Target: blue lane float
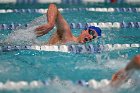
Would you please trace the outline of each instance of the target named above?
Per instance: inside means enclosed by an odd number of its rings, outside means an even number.
[[[116,29],[125,28],[140,28],[140,22],[112,22],[114,23],[110,22],[100,22],[98,23],[94,22],[92,23],[71,23],[69,24],[71,29],[82,29],[88,26],[96,26],[102,28],[109,28],[107,29],[114,28],[118,28]],[[29,25],[27,24],[22,24],[18,23],[20,24],[14,23],[10,23],[12,24],[0,24],[0,30],[13,30],[22,25],[26,27]]]
[[[100,12],[140,12],[140,8],[59,8],[58,10],[61,12],[68,12],[81,11],[85,11]],[[47,12],[48,9],[0,9],[0,13],[39,13],[43,14]]]
[[[82,45],[78,44],[80,45],[58,45],[60,46],[54,45],[44,45],[40,46],[36,45],[30,46],[5,46],[7,45],[0,46],[0,51],[3,52],[13,51],[20,50],[30,50],[45,51],[52,51],[59,52],[74,53],[100,53],[106,51],[119,50],[124,49],[135,48],[139,48],[140,46],[140,44],[112,44],[98,45],[94,45],[90,44],[86,45]]]

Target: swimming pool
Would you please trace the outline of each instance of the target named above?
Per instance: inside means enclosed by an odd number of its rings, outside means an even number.
[[[47,51],[29,50],[20,50],[4,52],[0,51],[0,86],[4,86],[6,88],[0,87],[0,92],[4,92],[11,93],[20,92],[27,93],[25,92],[34,93],[47,93],[45,92],[52,93],[95,93],[100,93],[101,90],[95,90],[97,87],[91,88],[84,86],[80,86],[76,83],[80,80],[87,81],[93,79],[97,82],[105,81],[105,79],[110,80],[113,73],[114,73],[119,69],[124,67],[129,61],[133,56],[140,53],[140,47],[130,47],[126,49],[117,49],[108,51],[104,51],[99,53],[68,53]],[[77,27],[78,23],[83,24],[97,22],[95,23],[106,22],[120,22],[118,23],[125,22],[127,23],[132,22],[140,22],[139,12],[116,12],[118,11],[110,12],[84,11],[72,11],[66,10],[68,11],[62,11],[62,14],[66,19],[71,26],[74,26],[75,23],[76,27],[73,27],[72,31],[74,35],[78,35],[83,28]],[[138,26],[130,27],[124,27],[124,29],[122,25],[122,28],[102,28],[103,37],[94,41],[90,43],[96,45],[100,39],[100,43],[104,45],[107,44],[127,44],[132,46],[132,44],[140,44],[140,34]],[[8,13],[0,14],[1,19],[0,24],[9,24],[13,23],[20,24],[26,24],[38,17],[42,18],[42,14],[36,13],[25,13]],[[139,93],[139,83],[136,83],[136,86],[130,86],[126,85],[116,92],[125,93]],[[0,30],[0,36],[1,40],[5,39],[9,33],[14,32],[10,28],[6,29],[4,30]],[[48,35],[38,38],[38,42],[42,42],[46,40],[50,36]],[[102,90],[105,91],[114,93],[114,91],[110,90]],[[21,36],[13,40],[23,39]],[[138,75],[134,77],[137,79],[139,78],[139,72]],[[21,42],[18,42],[17,45],[20,45]],[[20,87],[25,87],[21,89]],[[70,23],[74,23],[73,25]],[[23,82],[20,81],[25,81]],[[21,85],[22,82],[22,86]]]

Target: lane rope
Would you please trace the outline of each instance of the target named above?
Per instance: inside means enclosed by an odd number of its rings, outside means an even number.
[[[123,28],[140,28],[140,22],[100,22],[98,23],[95,22],[91,23],[71,23],[69,24],[71,29],[84,29],[85,27],[92,26],[96,26],[102,28],[108,28],[106,29],[114,28],[118,29]],[[0,24],[0,30],[13,30],[20,26],[22,26],[22,25],[26,27],[29,25],[27,24],[25,24],[15,23],[14,22],[10,24]]]
[[[74,53],[100,53],[104,51],[120,50],[123,49],[135,48],[139,48],[140,46],[140,44],[111,44],[99,45],[95,45],[90,44],[86,45],[58,45],[60,46],[54,45],[49,45],[51,46],[47,45],[44,45],[40,46],[36,45],[30,46],[5,46],[7,45],[0,46],[0,51],[3,52],[13,51],[20,50],[30,50],[45,51],[52,51],[59,52]]]
[[[61,12],[69,12],[72,11],[70,12],[79,11],[86,11],[101,12],[140,12],[140,8],[59,8],[58,10]],[[47,12],[48,9],[0,9],[0,13],[39,13],[43,14]]]
[[[51,83],[50,85],[51,81],[47,81],[49,80],[43,81],[35,80],[30,82],[24,81],[20,81],[16,82],[12,81],[8,81],[4,83],[0,82],[0,90],[15,90],[26,89],[30,89],[43,87],[51,85]],[[96,89],[97,88],[98,88],[108,85],[110,81],[106,79],[102,79],[101,81],[97,81],[93,79],[89,80],[88,82],[84,80],[78,80],[76,83],[77,85],[91,87]],[[60,83],[61,85],[61,81],[59,80],[56,81],[56,82],[60,81]],[[53,82],[55,82],[55,80],[52,81]]]
[[[52,83],[58,83],[58,82],[60,83],[59,86],[61,85],[61,82],[63,82],[64,85],[64,82],[60,80],[59,79],[55,79],[53,80],[47,80],[43,81],[39,80],[34,80],[30,82],[24,81],[20,81],[16,82],[12,81],[8,81],[4,83],[0,82],[0,90],[13,90],[28,89],[32,89],[39,88],[43,87],[48,86],[50,85],[50,87]],[[88,87],[96,89],[102,88],[109,85],[110,81],[111,80],[105,79],[101,79],[103,80],[98,81],[94,79],[90,79],[89,81],[82,80],[78,80],[76,83],[76,85],[85,86],[83,87]],[[135,82],[136,84],[136,81],[132,79],[129,79],[125,84],[126,86],[130,86],[130,87],[134,85]]]
[[[119,3],[117,4],[124,3],[129,3],[127,4],[131,3],[135,4],[139,4],[140,2],[139,0],[1,0],[0,3],[5,4],[10,4],[8,3],[17,4],[24,4],[22,3],[27,4],[47,4],[51,3],[62,4],[71,4],[69,5],[74,4],[93,4],[98,3],[96,4],[101,3]]]

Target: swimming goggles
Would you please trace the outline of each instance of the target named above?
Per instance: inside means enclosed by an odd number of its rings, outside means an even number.
[[[89,29],[88,28],[88,33],[94,37],[91,39],[95,39],[97,36],[95,34],[95,30]]]
[[[95,39],[97,36],[95,34],[95,30],[89,29],[88,28],[88,33],[94,37],[91,39]],[[88,39],[86,38],[83,40],[88,41]]]

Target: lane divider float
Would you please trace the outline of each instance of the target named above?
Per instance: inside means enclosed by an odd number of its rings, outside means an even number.
[[[71,29],[84,29],[85,27],[92,26],[96,26],[102,28],[111,29],[109,28],[114,28],[118,29],[123,28],[140,28],[140,22],[103,22],[95,23],[97,22],[93,22],[91,23],[71,23],[69,24]],[[28,27],[29,24],[23,24],[17,23],[19,24],[15,23],[10,23],[12,24],[0,24],[0,30],[13,30],[17,28],[18,27],[23,26]]]
[[[52,82],[47,80],[45,81],[38,80],[34,80],[30,82],[24,81],[20,81],[16,82],[12,81],[8,81],[4,83],[0,82],[0,90],[15,90],[26,89],[30,89],[39,88],[51,85],[50,83]],[[102,79],[101,81],[97,81],[93,79],[92,79],[88,81],[83,80],[79,80],[75,83],[81,86],[91,87],[96,89],[99,88],[103,87],[109,84],[110,81],[106,79]],[[55,82],[55,80],[51,81],[54,82]]]
[[[82,11],[86,11],[101,12],[140,12],[140,8],[59,8],[58,10],[61,12],[67,12]],[[39,13],[43,14],[47,12],[48,9],[0,9],[0,13]]]
[[[113,44],[97,45],[90,44],[86,45],[82,45],[78,44],[80,45],[58,45],[60,46],[56,45],[44,45],[40,46],[36,45],[30,46],[5,46],[7,45],[0,46],[0,51],[3,52],[13,51],[20,50],[30,50],[45,51],[52,51],[59,52],[74,53],[100,53],[106,51],[119,50],[124,49],[135,48],[139,48],[140,46],[140,44]]]
[[[12,81],[8,81],[4,83],[0,82],[0,90],[13,90],[28,89],[33,89],[49,86],[51,86],[51,84],[56,82],[60,81],[59,87],[61,84],[61,80],[57,79],[53,79],[55,80],[47,80],[43,81],[39,80],[34,80],[29,82],[25,81],[20,81],[16,82]],[[96,89],[103,88],[106,86],[109,86],[110,82],[111,81],[107,79],[103,79],[99,81],[98,81],[94,79],[91,79],[87,81],[83,80],[78,80],[75,85],[79,85],[81,86],[88,87]],[[129,79],[125,84],[127,87],[126,88],[133,86],[136,81],[132,79]],[[64,83],[63,80],[62,82]]]

